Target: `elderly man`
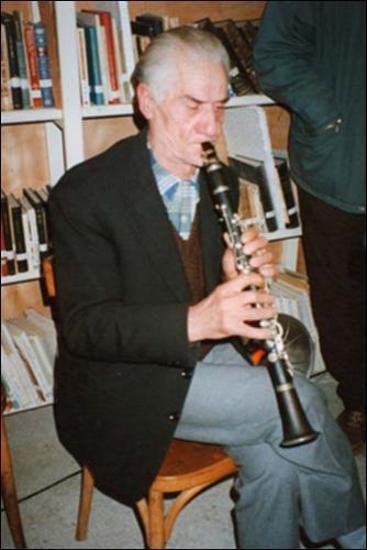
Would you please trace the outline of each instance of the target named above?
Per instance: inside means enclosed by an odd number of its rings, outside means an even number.
[[[317,389],[300,376],[295,383],[312,425],[320,434],[316,441],[301,447],[281,449],[282,428],[273,390],[265,367],[252,368],[239,352],[239,337],[266,339],[271,336],[269,328],[259,328],[255,321],[270,319],[275,313],[271,296],[262,290],[264,277],[275,273],[265,240],[252,229],[242,236],[254,273],[238,275],[232,250],[226,246],[201,171],[203,142],[215,142],[221,130],[227,93],[228,58],[218,39],[202,31],[184,27],[160,34],[146,51],[134,73],[138,104],[149,128],[68,171],[55,188],[50,199],[60,324],[60,344],[56,370],[55,414],[60,440],[79,462],[92,468],[97,486],[107,494],[129,504],[143,497],[154,480],[172,436],[222,444],[238,463],[236,514],[240,548],[298,548],[298,529],[301,524],[314,541],[355,532],[360,539],[364,513],[353,457],[343,436],[331,418]],[[339,539],[347,548],[355,547],[348,536],[346,541]],[[236,181],[233,182],[233,202],[237,200]]]

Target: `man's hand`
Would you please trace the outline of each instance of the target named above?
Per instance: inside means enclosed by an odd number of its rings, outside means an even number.
[[[268,242],[265,237],[260,236],[257,228],[253,227],[245,231],[242,235],[242,241],[244,245],[244,251],[247,255],[252,256],[250,260],[250,265],[264,277],[274,277],[276,273],[275,265],[274,267],[272,254],[268,248]],[[225,242],[228,245],[222,260],[222,266],[225,280],[227,281],[235,278],[238,274],[234,253],[230,245],[228,234],[225,234]]]
[[[220,339],[235,336],[244,337],[252,339],[270,339],[272,335],[269,329],[255,327],[248,323],[273,317],[276,313],[273,303],[273,297],[263,289],[263,279],[258,273],[238,275],[234,278],[220,285],[206,298],[193,306],[189,307],[188,318],[188,338],[190,342],[194,342],[207,339]],[[245,290],[250,286],[257,286],[258,290]],[[262,307],[253,307],[258,304]]]

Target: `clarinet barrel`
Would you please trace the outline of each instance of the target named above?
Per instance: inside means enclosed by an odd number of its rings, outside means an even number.
[[[293,369],[288,357],[283,337],[283,331],[281,323],[276,318],[269,320],[260,321],[260,326],[265,326],[270,328],[272,332],[272,339],[266,340],[258,345],[266,348],[266,364],[275,393],[283,430],[283,440],[279,446],[284,447],[291,447],[311,442],[318,436],[309,423],[301,404],[293,382]],[[232,209],[228,187],[223,174],[223,167],[217,157],[214,147],[211,143],[202,143],[204,159],[204,170],[211,195],[220,221],[224,223],[225,230],[228,234],[234,253],[238,272],[249,273],[253,270],[249,263],[250,257],[244,253],[241,237],[242,232],[238,215]]]

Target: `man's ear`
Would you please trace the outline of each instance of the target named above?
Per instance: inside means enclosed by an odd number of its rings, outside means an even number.
[[[147,120],[151,119],[153,115],[155,104],[151,91],[148,85],[144,83],[139,83],[136,89],[136,93],[138,102],[139,109],[144,116]]]

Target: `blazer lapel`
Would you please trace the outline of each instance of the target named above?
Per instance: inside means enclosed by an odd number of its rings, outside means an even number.
[[[135,166],[126,188],[128,200],[132,208],[128,213],[137,232],[143,248],[177,299],[183,302],[190,300],[190,291],[182,262],[174,237],[170,220],[156,184],[153,172],[150,167],[149,156],[146,146],[139,149]]]

